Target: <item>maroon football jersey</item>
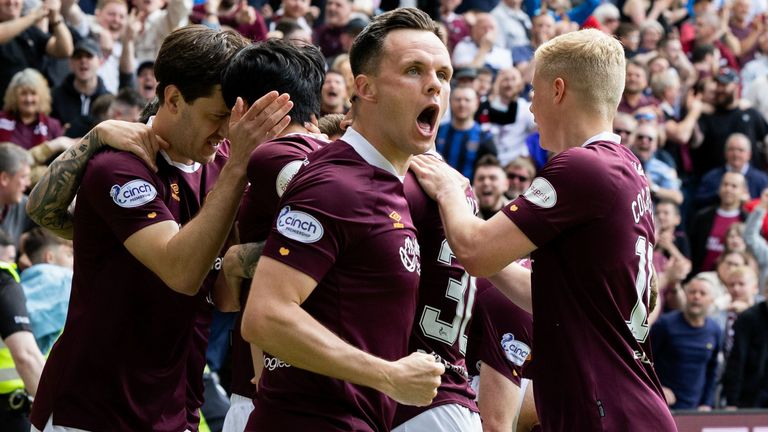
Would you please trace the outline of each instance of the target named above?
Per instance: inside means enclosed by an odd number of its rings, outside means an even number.
[[[138,230],[161,221],[171,220],[183,226],[199,211],[201,201],[216,179],[223,164],[222,155],[217,156],[216,162],[198,167],[194,173],[184,173],[158,155],[158,172],[154,173],[133,155],[108,149],[94,156],[88,163],[78,195],[74,230],[75,260],[71,299],[64,331],[52,350],[44,368],[32,413],[33,425],[42,430],[50,415],[54,415],[56,424],[88,430],[122,430],[178,431],[187,428],[188,378],[194,376],[188,363],[190,350],[199,349],[194,342],[195,325],[204,295],[188,296],[173,291],[128,252],[122,243]],[[202,368],[197,380],[202,381]]]
[[[458,369],[448,369],[443,376],[437,395],[429,406],[421,407],[398,405],[394,425],[398,425],[433,407],[446,404],[458,404],[477,412],[475,396],[467,378],[465,357],[469,327],[472,318],[475,301],[475,278],[468,275],[452,253],[445,236],[438,206],[422,189],[413,173],[409,171],[405,180],[405,191],[414,224],[418,232],[418,238],[421,251],[421,277],[419,285],[419,301],[409,343],[409,352],[419,351],[436,354]],[[467,201],[474,211],[477,207],[471,188],[467,188]]]
[[[469,373],[473,380],[479,379],[480,361],[484,363],[483,367],[490,367],[505,377],[519,387],[523,369],[530,362],[532,355],[531,350],[533,338],[533,328],[532,315],[516,305],[490,283],[487,279],[479,278],[477,282],[477,291],[474,317],[471,327],[469,343],[467,354],[467,361]]]
[[[278,202],[289,182],[303,164],[308,154],[326,143],[308,135],[292,134],[262,143],[251,155],[248,166],[248,179],[250,184],[243,198],[238,217],[241,243],[262,241],[266,239],[277,212]],[[230,392],[252,398],[255,394],[255,385],[251,383],[254,373],[249,343],[243,340],[240,330],[242,319],[242,312],[238,312],[232,334],[232,370]],[[243,281],[241,293],[241,305],[245,305],[251,280]]]
[[[309,154],[309,163],[292,180],[281,200],[280,209],[263,254],[292,267],[319,282],[302,306],[311,316],[348,343],[375,356],[392,361],[402,358],[408,353],[407,343],[415,311],[420,266],[419,247],[400,178],[396,176],[390,163],[357,133],[349,129],[343,139]],[[388,431],[394,418],[395,402],[376,390],[302,370],[272,356],[265,355],[265,366],[246,430]]]
[[[647,321],[653,249],[655,240],[651,198],[648,183],[638,160],[626,147],[619,145],[617,136],[606,133],[599,135],[583,146],[569,149],[553,157],[542,170],[525,193],[503,208],[504,212],[538,248],[532,255],[532,271],[535,363],[533,380],[536,403],[543,429],[549,431],[598,430],[646,431],[675,431],[675,425],[667,408],[659,382],[651,363]]]

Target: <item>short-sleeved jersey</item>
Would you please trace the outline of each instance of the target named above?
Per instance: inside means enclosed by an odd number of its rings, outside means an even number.
[[[26,300],[23,289],[20,283],[16,281],[8,271],[0,269],[0,339],[4,339],[13,334],[20,331],[25,331],[32,332],[29,315],[26,306]]]
[[[417,230],[421,254],[421,277],[419,285],[419,301],[409,343],[409,352],[419,351],[438,354],[443,360],[459,368],[445,371],[437,395],[429,406],[421,407],[398,405],[394,425],[401,424],[430,408],[446,404],[458,404],[478,412],[474,394],[465,375],[457,371],[466,371],[465,357],[469,328],[473,315],[475,300],[475,278],[468,275],[453,253],[446,239],[437,203],[424,192],[414,174],[409,170],[404,183],[405,191],[414,224]],[[467,188],[467,203],[476,211],[477,207],[472,190]]]
[[[503,208],[504,212],[537,247],[532,256],[532,287],[535,365],[533,379],[536,402],[543,429],[549,431],[595,430],[656,431],[675,430],[675,425],[668,411],[658,379],[652,367],[647,322],[654,237],[651,197],[647,180],[637,158],[611,134],[605,133],[596,136],[581,147],[568,149],[553,157],[542,170],[525,193]]]
[[[181,226],[189,221],[199,210],[205,196],[217,178],[226,157],[220,152],[213,163],[184,171],[187,167],[171,163],[167,156],[157,156],[158,172],[154,173],[133,155],[107,149],[89,160],[80,188],[75,213],[74,239],[75,251],[74,276],[67,320],[62,334],[54,346],[46,363],[32,412],[32,423],[41,430],[52,413],[57,425],[90,430],[135,431],[139,430],[178,431],[187,428],[187,384],[190,350],[199,349],[194,342],[195,325],[205,292],[191,297],[173,291],[129,253],[122,243],[132,234],[159,221],[174,221]]]
[[[240,239],[242,243],[256,242],[266,240],[277,212],[279,201],[289,182],[304,163],[308,154],[327,143],[303,134],[292,134],[263,143],[252,152],[248,166],[248,179],[250,184],[244,195],[238,216]],[[252,398],[256,390],[255,385],[251,383],[254,373],[249,343],[243,340],[240,330],[242,319],[242,313],[238,313],[232,333],[232,365],[230,390],[233,393]],[[240,304],[245,305],[250,287],[250,279],[243,282],[242,286]]]
[[[324,326],[348,343],[375,356],[392,361],[404,357],[415,312],[420,265],[419,246],[401,181],[392,171],[382,168],[388,163],[364,138],[352,131],[356,139],[349,138],[350,129],[344,138],[310,154],[308,163],[292,180],[281,200],[280,209],[263,253],[309,276],[319,283],[301,307]],[[379,431],[389,430],[394,416],[396,402],[376,390],[302,370],[272,356],[265,355],[265,366],[246,430]]]
[[[474,384],[479,380],[480,362],[486,367],[490,367],[519,387],[524,368],[528,366],[532,357],[533,335],[533,322],[531,314],[517,306],[486,279],[478,278],[477,283],[477,291],[474,316],[471,328],[467,356],[468,370]]]

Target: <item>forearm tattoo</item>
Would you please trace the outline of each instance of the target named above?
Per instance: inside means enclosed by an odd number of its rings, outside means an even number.
[[[27,211],[31,218],[40,225],[62,236],[71,237],[73,225],[73,217],[68,208],[76,194],[87,163],[94,153],[104,145],[97,131],[92,130],[78,143],[60,155],[57,159],[53,161],[44,175],[29,195]]]
[[[242,244],[238,250],[236,256],[244,278],[249,279],[253,277],[256,265],[262,253],[265,242],[263,240],[262,242]]]

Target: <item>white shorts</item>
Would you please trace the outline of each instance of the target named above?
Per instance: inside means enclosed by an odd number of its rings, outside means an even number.
[[[230,407],[226,415],[223,425],[222,432],[241,432],[244,430],[250,415],[254,408],[253,401],[249,398],[233,393],[230,398]]]
[[[432,432],[436,431],[445,432],[482,432],[482,426],[479,414],[470,410],[463,406],[456,404],[446,404],[437,406],[426,411],[409,420],[393,429],[392,432]]]
[[[42,431],[38,429],[33,425],[31,427],[31,432],[89,432],[89,431],[81,429],[63,426],[53,426],[53,416],[51,415],[48,420],[43,430]],[[187,430],[184,432],[192,432]]]

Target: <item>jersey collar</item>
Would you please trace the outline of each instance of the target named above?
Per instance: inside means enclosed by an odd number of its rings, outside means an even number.
[[[582,148],[594,142],[599,141],[608,141],[613,142],[620,145],[621,140],[620,136],[612,132],[605,131],[597,134],[588,139],[582,146]]]
[[[358,132],[351,127],[348,127],[341,139],[347,143],[369,164],[391,173],[393,175],[399,178],[402,183],[405,177],[399,175],[394,166],[364,137]]]

